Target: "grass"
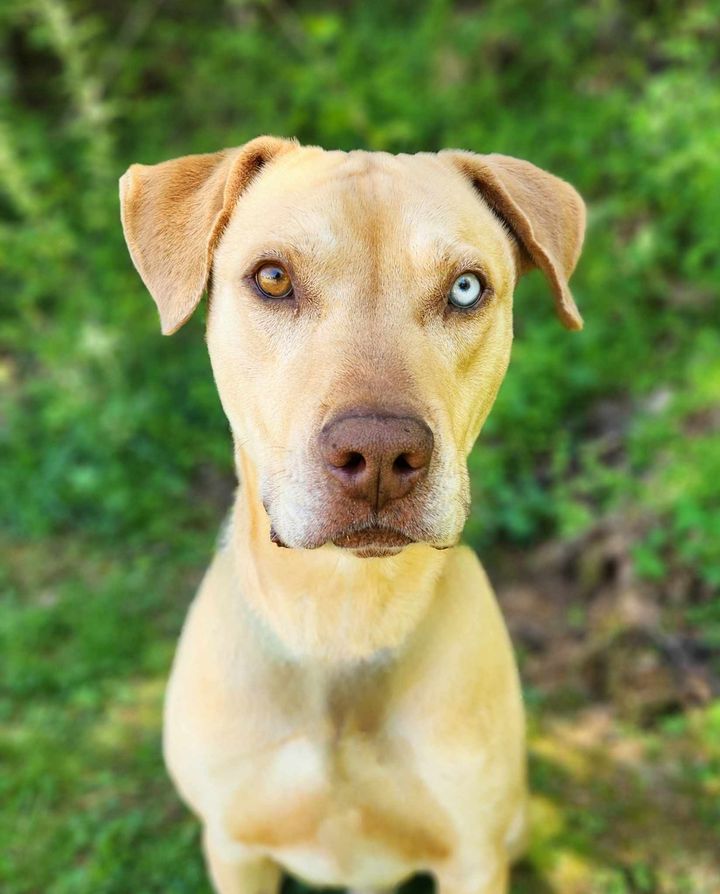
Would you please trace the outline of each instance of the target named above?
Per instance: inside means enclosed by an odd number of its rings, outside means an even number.
[[[2,775],[0,838],[4,843],[0,874],[0,887],[7,892],[52,892],[207,891],[199,854],[196,825],[176,800],[163,771],[159,747],[160,713],[163,688],[182,614],[200,574],[199,564],[184,564],[180,556],[139,560],[136,556],[90,551],[77,544],[55,543],[49,553],[46,544],[6,550],[12,561],[6,572],[2,619],[3,692],[0,707],[2,762],[9,771]]]

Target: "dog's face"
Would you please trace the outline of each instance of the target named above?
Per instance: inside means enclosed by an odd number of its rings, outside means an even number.
[[[175,331],[192,311],[210,274],[212,281],[207,340],[218,389],[239,450],[253,462],[275,541],[287,547],[316,548],[331,543],[364,556],[390,555],[415,541],[443,548],[458,541],[470,505],[466,458],[494,400],[508,364],[512,337],[512,294],[518,275],[534,263],[548,275],[562,319],[574,329],[581,324],[566,283],[579,253],[584,219],[582,202],[570,186],[526,163],[500,157],[454,152],[405,156],[360,152],[331,152],[264,137],[239,150],[187,158],[148,168],[133,167],[123,179],[123,220],[134,261],[159,306],[164,331]]]

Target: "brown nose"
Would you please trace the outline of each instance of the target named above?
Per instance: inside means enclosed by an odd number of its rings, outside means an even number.
[[[406,496],[425,475],[432,455],[434,441],[432,431],[422,420],[413,417],[381,414],[361,410],[330,421],[320,432],[320,450],[330,474],[341,483],[349,496],[366,501],[376,510],[381,509],[388,501]]]

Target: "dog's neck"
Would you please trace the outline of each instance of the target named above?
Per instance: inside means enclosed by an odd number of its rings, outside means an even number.
[[[260,498],[257,473],[251,460],[241,449],[236,451],[236,460],[240,481],[234,508],[231,540],[240,592],[251,609],[271,630],[282,646],[293,655],[333,662],[366,660],[402,645],[423,617],[431,602],[450,551],[440,551],[423,544],[414,544],[392,557],[363,559],[336,547],[328,546],[313,550],[287,549],[274,544],[270,537],[270,523]]]

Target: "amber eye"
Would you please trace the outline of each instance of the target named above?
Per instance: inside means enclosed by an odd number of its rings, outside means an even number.
[[[292,282],[288,273],[280,264],[266,264],[259,268],[255,275],[255,279],[259,288],[264,295],[270,298],[284,298],[289,296],[292,292]]]

